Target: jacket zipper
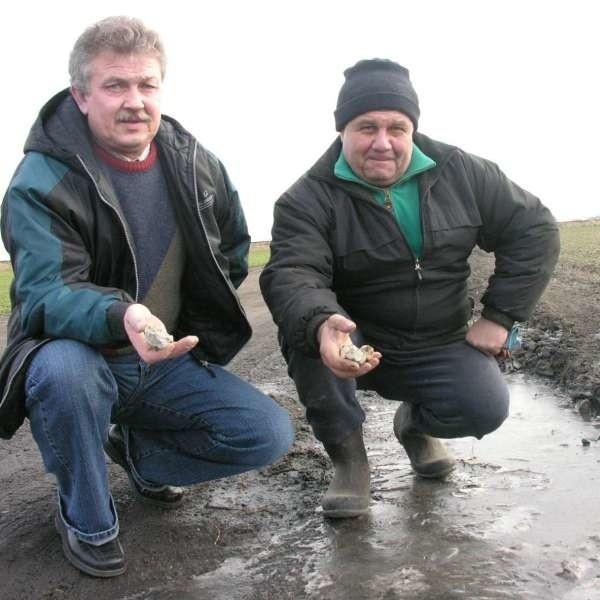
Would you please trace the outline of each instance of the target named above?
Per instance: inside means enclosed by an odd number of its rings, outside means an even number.
[[[414,332],[420,317],[420,283],[423,279],[423,274],[420,259],[414,253],[401,227],[398,227],[413,258],[414,264],[414,269],[417,279],[417,283],[415,287],[415,314],[413,330]],[[384,192],[384,208],[393,216],[393,208],[392,197],[390,188],[387,188],[383,190]],[[423,237],[423,211],[421,210],[421,214],[420,225]]]
[[[414,267],[418,280],[415,289],[415,311],[416,311],[413,331],[416,331],[417,324],[420,319],[420,284],[423,279],[423,272],[420,260],[420,258],[415,256],[415,267]],[[425,193],[421,194],[419,189],[420,224],[423,241],[422,256],[425,254],[426,244],[424,221],[424,217]],[[423,181],[427,181],[427,175],[423,175]]]
[[[401,227],[399,227],[401,234],[405,241],[414,261],[414,270],[416,273],[417,277],[421,282],[423,279],[422,269],[419,257],[415,256]],[[390,188],[384,188],[384,207],[388,212],[393,213],[393,209],[392,198]],[[420,224],[422,235],[423,233],[423,221],[422,210],[421,213],[421,220]]]
[[[415,258],[415,265],[414,269],[419,280],[420,281],[422,281],[423,277],[422,273],[422,269],[419,258]]]
[[[117,216],[120,223],[121,223],[128,247],[130,251],[134,267],[135,285],[135,296],[134,296],[136,303],[138,300],[139,287],[138,268],[135,253],[133,249],[133,245],[130,238],[127,227],[121,216],[114,206],[107,201],[102,194],[95,179],[91,174],[85,163],[81,157],[78,154],[77,157],[86,172],[92,181],[98,195],[103,202],[112,209]]]

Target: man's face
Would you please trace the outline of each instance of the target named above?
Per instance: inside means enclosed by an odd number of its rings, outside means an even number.
[[[157,133],[161,116],[160,107],[162,78],[159,61],[153,54],[118,54],[111,51],[102,51],[92,60],[88,88],[86,92],[73,88],[72,93],[74,98],[83,114],[87,116],[89,127],[96,142],[107,151],[119,154],[132,159],[139,157]]]
[[[341,133],[342,147],[344,156],[355,174],[371,184],[381,187],[387,187],[392,185],[401,178],[409,166],[412,154],[413,143],[412,138],[414,129],[413,124],[409,117],[398,111],[386,110],[368,112],[358,116],[348,123]]]

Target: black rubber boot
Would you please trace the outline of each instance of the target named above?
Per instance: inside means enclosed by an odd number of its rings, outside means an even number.
[[[449,452],[441,440],[417,431],[412,425],[411,408],[410,403],[402,402],[394,417],[394,432],[397,438],[404,448],[410,460],[413,469],[417,475],[426,478],[442,478],[449,474],[455,467],[455,460]]]
[[[335,470],[333,478],[322,500],[323,513],[326,517],[339,518],[357,517],[367,513],[370,499],[370,475],[368,461],[362,435],[362,428],[359,428],[341,443],[337,445],[324,444],[325,449],[332,461]]]

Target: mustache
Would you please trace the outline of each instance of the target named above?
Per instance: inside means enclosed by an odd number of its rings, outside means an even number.
[[[151,122],[151,117],[144,112],[131,112],[127,111],[118,113],[116,118],[117,122],[125,122],[123,123],[132,122]]]

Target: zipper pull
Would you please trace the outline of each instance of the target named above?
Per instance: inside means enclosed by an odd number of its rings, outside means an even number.
[[[419,280],[421,280],[423,279],[422,270],[420,262],[418,258],[416,258],[415,261],[415,265],[414,269],[416,273]]]
[[[384,192],[384,208],[389,211],[392,211],[393,207],[391,198],[391,194],[389,189],[385,189]]]
[[[208,361],[204,360],[201,360],[200,363],[202,367],[204,367],[209,374],[212,378],[215,378],[216,376]]]

